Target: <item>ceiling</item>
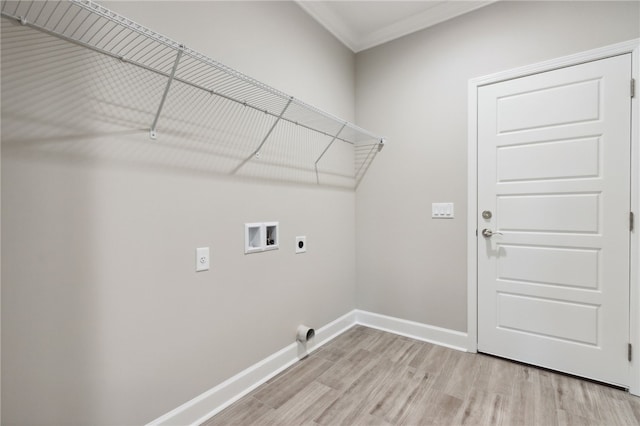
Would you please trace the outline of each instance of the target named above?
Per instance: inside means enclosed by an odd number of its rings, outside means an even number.
[[[346,1],[340,0],[297,0],[298,5],[355,53],[367,49],[439,23],[488,5],[498,0],[444,0],[383,1],[357,0]]]

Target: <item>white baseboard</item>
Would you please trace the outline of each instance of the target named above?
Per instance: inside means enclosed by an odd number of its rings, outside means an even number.
[[[355,325],[361,325],[463,351],[467,349],[467,334],[460,332],[427,325],[415,322],[359,310],[355,310],[316,330],[315,336],[306,346],[296,342],[286,347],[166,414],[150,422],[147,426],[188,425],[198,425],[210,418],[247,394],[279,373]]]
[[[397,318],[355,309],[356,323],[365,326],[423,341],[462,351],[467,351],[468,345],[468,337],[467,333],[461,332]]]
[[[355,311],[353,311],[316,330],[315,337],[305,345],[295,342],[216,386],[164,415],[150,422],[147,426],[174,425],[198,425],[230,405],[293,364],[355,325]]]

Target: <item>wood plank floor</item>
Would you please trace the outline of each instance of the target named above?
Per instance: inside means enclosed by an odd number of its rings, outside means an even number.
[[[209,420],[204,425],[517,425],[640,425],[640,399],[621,390],[532,367],[480,354],[470,354],[360,326],[355,326]]]

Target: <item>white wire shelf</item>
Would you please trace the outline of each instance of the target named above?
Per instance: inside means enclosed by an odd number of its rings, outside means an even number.
[[[354,152],[354,186],[358,185],[371,163],[384,144],[384,138],[379,136],[303,102],[208,57],[89,0],[37,1],[14,1],[2,0],[1,14],[3,18],[17,21],[24,25],[138,67],[167,78],[166,86],[153,120],[150,124],[150,138],[155,139],[162,131],[162,112],[166,102],[170,102],[168,95],[177,82],[222,98],[226,100],[273,117],[274,121],[262,139],[256,141],[256,149],[237,166],[236,171],[257,157],[275,129],[283,125],[292,125],[326,136],[326,147],[310,167],[314,167],[319,184],[318,166],[327,152],[337,142],[352,144]]]

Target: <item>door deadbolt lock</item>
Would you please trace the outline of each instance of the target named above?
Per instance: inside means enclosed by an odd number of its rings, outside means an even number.
[[[488,210],[486,210],[482,212],[482,215],[483,219],[487,220],[492,218],[492,212]]]

